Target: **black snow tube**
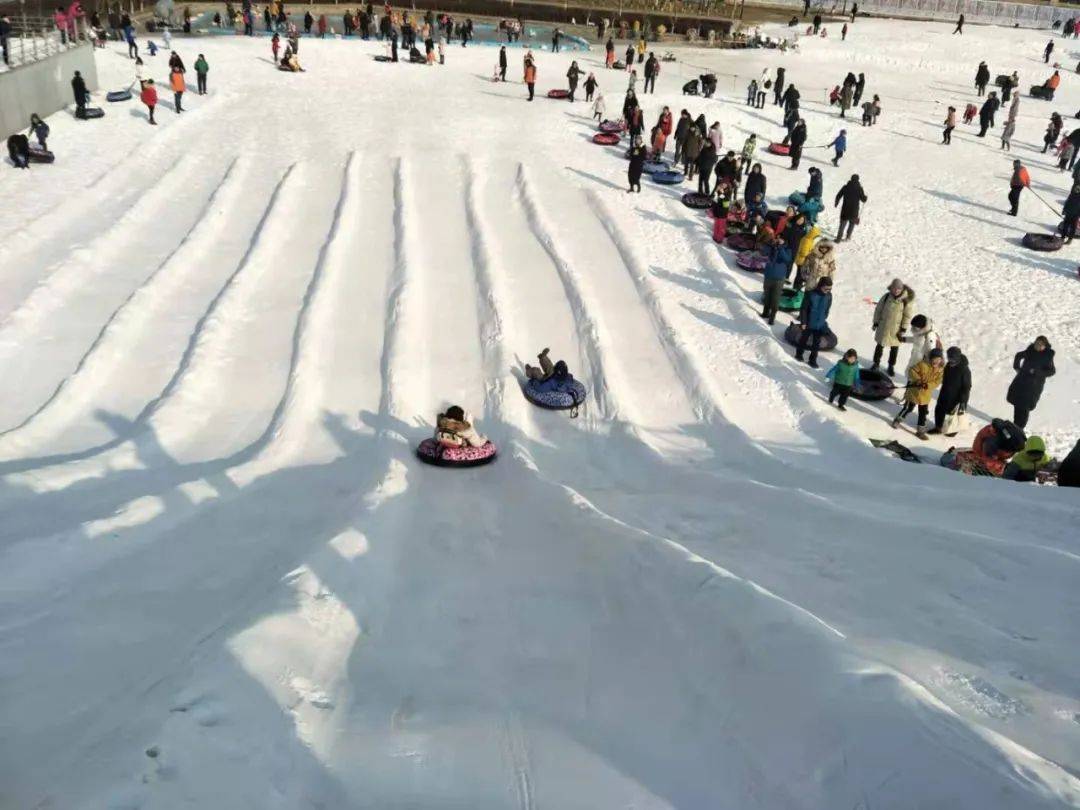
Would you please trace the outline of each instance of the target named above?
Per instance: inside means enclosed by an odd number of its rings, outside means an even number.
[[[787,342],[793,346],[797,346],[802,333],[802,325],[796,322],[792,322],[787,328],[784,333],[784,337]],[[836,348],[838,342],[838,338],[831,330],[827,330],[820,340],[819,346],[819,350],[828,351]]]
[[[527,400],[539,407],[550,410],[574,410],[584,403],[587,397],[587,391],[584,385],[575,379],[571,381],[558,390],[550,391],[537,391],[538,382],[530,379],[523,388],[523,392]]]
[[[765,216],[765,222],[771,227],[775,228],[785,213],[784,211],[778,209],[768,210]]]
[[[695,79],[683,84],[682,93],[685,95],[691,95],[695,96],[699,95],[699,81]]]
[[[675,185],[683,182],[685,176],[681,172],[670,170],[653,172],[650,176],[653,181],[665,185]]]
[[[778,155],[787,156],[790,154],[790,146],[781,143],[771,142],[767,148],[770,153]]]
[[[95,119],[104,117],[104,111],[100,108],[86,108],[81,116],[77,111],[76,113],[76,118],[83,120]]]
[[[896,387],[892,379],[882,369],[875,369],[861,368],[859,384],[853,387],[851,394],[856,399],[867,401],[878,401],[886,399],[895,391]]]
[[[592,138],[593,143],[601,145],[617,145],[620,141],[620,136],[616,133],[600,132],[595,134]]]
[[[612,68],[618,70],[626,70],[626,65],[621,61],[617,60],[612,63]]]
[[[130,100],[132,96],[131,90],[125,89],[124,90],[120,90],[108,92],[106,96],[107,101],[112,102],[117,102]]]
[[[1029,93],[1031,97],[1046,100],[1053,100],[1054,94],[1054,89],[1041,85],[1037,85],[1035,86],[1031,86]]]
[[[1029,249],[1042,252],[1052,252],[1060,250],[1064,244],[1063,239],[1059,236],[1051,234],[1026,233],[1022,240],[1023,246]]]
[[[667,171],[670,169],[670,165],[666,161],[660,160],[646,160],[643,165],[643,172],[650,175],[655,173]]]
[[[687,193],[682,196],[682,200],[683,204],[690,208],[699,210],[711,208],[713,201],[709,195],[694,192],[692,193]]]
[[[563,89],[553,89],[548,91],[547,97],[553,99],[567,99],[569,96],[569,90]]]
[[[31,146],[29,149],[29,160],[33,163],[53,163],[55,159],[54,153],[48,150],[43,149],[37,146]]]
[[[374,61],[380,62],[384,62],[388,63],[393,61],[392,56],[380,55],[374,56]]]

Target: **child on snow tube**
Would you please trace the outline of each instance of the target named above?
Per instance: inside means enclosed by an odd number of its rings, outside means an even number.
[[[470,417],[458,406],[452,406],[438,416],[434,436],[421,442],[417,449],[417,454],[421,461],[432,465],[448,467],[471,467],[489,463],[495,459],[497,451],[493,443],[475,430]]]
[[[1015,454],[1005,466],[1002,477],[1006,479],[1024,482],[1032,482],[1037,480],[1040,473],[1047,473],[1057,471],[1059,464],[1046,451],[1044,440],[1036,435],[1027,438],[1024,448]]]
[[[528,381],[525,387],[526,397],[535,404],[550,408],[575,408],[584,400],[585,392],[584,386],[570,374],[566,362],[562,360],[552,364],[549,357],[549,349],[545,348],[538,356],[540,366],[536,367],[526,364],[525,371]]]
[[[465,413],[461,407],[456,405],[447,408],[446,412],[438,415],[434,437],[435,441],[447,448],[456,448],[469,447],[478,448],[488,444],[489,440],[484,436],[477,432],[471,421],[471,416]]]
[[[1022,430],[1009,421],[996,418],[977,432],[970,449],[960,450],[950,449],[941,460],[943,465],[970,475],[983,475],[1002,476],[1006,465],[1013,455],[1025,445],[1026,438]]]

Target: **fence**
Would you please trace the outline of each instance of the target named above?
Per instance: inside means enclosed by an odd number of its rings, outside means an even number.
[[[59,31],[51,18],[12,16],[12,31],[7,41],[6,46],[9,67],[13,69],[40,61],[75,48],[90,47],[89,28],[82,18],[73,20],[70,30]]]
[[[858,3],[859,11],[875,15],[954,21],[963,13],[967,22],[1024,27],[1049,27],[1056,21],[1060,22],[1073,17],[1080,17],[1080,8],[1073,6],[1063,6],[1044,4],[1005,2],[997,0],[854,0]],[[813,8],[818,11],[832,13],[845,13],[851,8],[852,0],[843,0],[843,2],[813,3]],[[802,0],[763,0],[766,5],[802,8]]]

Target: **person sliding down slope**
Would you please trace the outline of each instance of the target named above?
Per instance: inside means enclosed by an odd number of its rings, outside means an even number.
[[[461,407],[455,405],[448,408],[445,413],[438,415],[434,437],[437,442],[443,445],[453,447],[461,447],[467,445],[473,447],[481,447],[488,442],[488,438],[477,432],[472,422],[471,415],[465,413]]]
[[[535,392],[541,393],[567,391],[574,380],[565,361],[561,360],[553,364],[549,357],[550,348],[544,348],[538,356],[539,368],[526,364],[525,369],[526,375],[532,383],[532,388]]]

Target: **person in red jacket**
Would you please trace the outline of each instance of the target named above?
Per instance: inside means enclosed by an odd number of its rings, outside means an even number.
[[[1013,160],[1013,173],[1010,179],[1010,191],[1008,197],[1010,208],[1009,214],[1012,216],[1017,216],[1020,197],[1022,190],[1030,185],[1030,177],[1028,171],[1022,165],[1020,160]]]
[[[140,96],[142,102],[147,106],[149,115],[149,124],[156,125],[154,118],[154,112],[158,99],[157,92],[152,78],[144,83]]]

